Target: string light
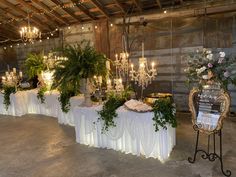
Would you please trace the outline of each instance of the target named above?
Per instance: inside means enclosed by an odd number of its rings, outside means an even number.
[[[45,15],[53,13],[51,12],[58,10],[56,9],[61,9],[72,8],[82,4],[83,2],[83,0],[81,0],[76,3],[68,3],[65,5],[57,5],[49,10],[49,11],[44,10],[39,12],[32,12],[30,17],[33,17],[35,15]],[[3,24],[11,23],[16,21],[18,22],[23,21],[27,19],[27,17],[22,17],[24,18],[12,18],[8,20],[6,20],[0,23],[0,25]]]
[[[113,27],[113,24],[111,22],[110,26]]]
[[[46,37],[47,35],[54,36],[54,34],[55,32],[63,29],[64,27],[60,28],[57,28],[52,31],[43,33],[42,32],[42,36],[45,36],[48,41],[50,38],[51,37]],[[16,40],[10,39],[5,39],[7,40],[0,41],[0,44],[5,43],[10,41],[13,42],[18,42],[22,41],[22,39],[14,39]],[[96,29],[98,29],[98,26],[96,25],[93,27]],[[112,27],[114,26],[111,22],[110,26]],[[66,27],[69,29],[71,29],[71,26]],[[83,26],[80,28],[85,29],[85,27]],[[41,43],[42,41],[40,38],[39,42]],[[21,44],[17,43],[17,46],[21,46],[19,45]],[[26,46],[26,43],[23,43],[24,46]],[[89,30],[91,29],[89,28],[88,28]],[[10,45],[12,46],[11,48],[14,46]],[[3,48],[6,49],[6,47]]]
[[[165,15],[167,12],[165,9],[164,11]]]

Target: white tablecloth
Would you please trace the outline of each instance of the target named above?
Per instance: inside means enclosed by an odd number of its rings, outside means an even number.
[[[45,101],[46,102],[42,103],[41,102],[37,97],[38,90],[36,89],[32,90],[30,90],[26,91],[28,96],[28,113],[33,114],[40,114],[48,116],[57,117],[57,113],[60,105],[59,100],[58,102],[59,92],[58,91],[54,91],[46,92],[45,95]]]
[[[3,103],[4,99],[4,95],[0,93],[0,114],[16,116],[21,116],[27,114],[40,114],[48,116],[57,117],[58,117],[58,122],[62,124],[67,124],[73,126],[74,126],[74,121],[72,111],[73,107],[78,106],[82,103],[84,99],[83,95],[76,96],[71,98],[70,101],[71,107],[69,112],[67,113],[62,112],[60,103],[58,99],[59,95],[59,92],[54,90],[55,91],[46,92],[45,95],[45,101],[43,104],[37,97],[38,90],[36,89],[31,89],[33,90],[22,91],[18,91],[14,94],[10,94],[10,100],[11,104],[9,106],[8,110],[5,109],[5,105]]]
[[[120,107],[117,111],[118,115],[115,119],[116,127],[110,127],[109,131],[101,132],[103,124],[101,121],[97,122],[98,115],[97,111],[101,110],[102,106],[84,107],[78,107],[83,102],[84,98],[83,96],[78,96],[70,98],[71,108],[67,114],[61,111],[60,103],[58,100],[59,94],[57,91],[47,92],[45,95],[45,102],[43,105],[37,97],[37,90],[29,90],[27,91],[19,91],[15,94],[10,95],[11,104],[7,111],[3,102],[3,94],[0,94],[0,114],[19,116],[30,113],[33,114],[41,114],[49,116],[58,117],[58,122],[62,124],[67,124],[73,126],[75,125],[76,137],[76,141],[79,143],[91,146],[112,149],[136,155],[143,155],[146,157],[152,157],[157,158],[162,161],[165,161],[168,157],[175,143],[175,129],[170,126],[167,126],[167,130],[161,129],[156,133],[152,121],[153,114],[152,112],[146,113],[138,113],[126,110],[124,107]]]
[[[1,103],[0,110],[0,114],[16,116],[21,116],[25,114],[27,114],[27,105],[28,96],[27,92],[23,91],[19,91],[15,93],[10,95],[10,103],[11,103],[8,108],[8,110],[6,110],[4,103],[3,105],[4,100],[4,96],[1,92],[0,97],[0,105]]]
[[[124,107],[121,107],[117,110],[118,116],[115,120],[116,124],[116,127],[110,128],[108,132],[101,133],[102,126],[102,122],[97,122],[98,115],[97,111],[101,109],[101,105],[96,107],[75,107],[73,111],[75,123],[76,136],[76,140],[78,143],[96,147],[106,148],[133,154],[136,155],[143,155],[146,157],[152,157],[157,158],[161,161],[165,161],[168,157],[171,151],[175,144],[175,129],[170,126],[167,127],[167,131],[161,128],[158,132],[155,132],[155,128],[153,125],[153,113],[138,113],[126,110]]]
[[[61,109],[61,107],[59,107],[58,112],[58,121],[61,125],[62,124],[73,126],[75,125],[74,122],[73,108],[78,106],[81,105],[84,100],[84,96],[82,95],[77,95],[79,96],[75,96],[71,98],[70,99],[70,109],[68,113],[64,113]]]

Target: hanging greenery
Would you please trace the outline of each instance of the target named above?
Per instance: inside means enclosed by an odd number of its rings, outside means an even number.
[[[3,88],[4,94],[3,92],[4,96],[4,101],[3,102],[5,106],[5,109],[8,110],[10,103],[11,105],[10,98],[11,93],[15,93],[16,91],[16,87],[14,86],[10,86],[4,85]]]
[[[45,86],[41,86],[43,87],[40,87],[39,91],[38,89],[37,97],[41,102],[42,104],[45,103],[45,95],[44,95],[47,90],[47,87]]]
[[[55,68],[53,88],[57,88],[60,91],[61,95],[59,99],[61,103],[61,107],[64,112],[68,112],[70,108],[70,104],[69,103],[70,97],[74,96],[80,93],[79,88],[80,90],[80,83],[81,79],[93,78],[95,74],[96,75],[106,76],[106,57],[102,54],[98,53],[95,48],[90,46],[90,42],[84,41],[79,44],[73,45],[68,45],[64,47],[61,51],[64,56],[68,58],[68,60],[64,60],[58,61]]]
[[[166,125],[169,124],[173,127],[177,127],[177,121],[175,116],[176,110],[172,100],[170,99],[172,98],[161,98],[157,100],[156,100],[153,105],[152,107],[153,107],[154,116],[153,118],[155,129],[155,131],[159,131],[159,126],[160,126],[165,129],[167,129]]]
[[[26,74],[28,75],[29,79],[33,79],[34,78],[40,74],[41,74],[41,72],[47,69],[47,67],[45,63],[43,58],[43,54],[42,53],[38,54],[33,53],[29,53],[26,60],[25,61],[24,66]]]
[[[103,123],[102,132],[110,130],[109,129],[109,127],[114,127],[116,126],[114,121],[114,117],[115,118],[118,116],[116,112],[117,108],[118,108],[123,105],[126,101],[130,99],[131,95],[131,90],[129,89],[127,89],[120,94],[115,93],[111,93],[108,97],[108,99],[104,104],[101,111],[98,111],[99,116],[98,121],[101,121],[102,119]]]

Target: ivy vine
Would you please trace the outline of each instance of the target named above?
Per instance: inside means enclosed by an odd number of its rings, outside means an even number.
[[[46,86],[41,86],[43,87],[40,87],[39,91],[38,89],[37,97],[41,102],[41,104],[45,103],[45,93],[47,90]]]
[[[117,108],[118,108],[124,104],[129,98],[130,100],[131,90],[128,88],[120,94],[112,93],[108,96],[108,99],[104,104],[101,111],[98,111],[98,115],[99,115],[98,121],[101,121],[102,119],[103,123],[102,132],[110,130],[109,129],[109,127],[114,127],[116,126],[114,121],[114,117],[115,118],[118,116],[116,112]]]
[[[175,115],[176,111],[175,107],[171,98],[160,98],[154,102],[153,107],[154,116],[153,119],[156,133],[158,130],[159,132],[159,127],[160,125],[163,129],[167,129],[166,124],[168,123],[173,127],[177,127],[177,121]]]
[[[3,102],[5,106],[5,109],[8,110],[10,103],[11,105],[10,98],[11,93],[15,93],[16,91],[16,90],[15,86],[5,86],[3,87],[4,93],[4,102]]]
[[[61,92],[60,97],[58,99],[61,105],[61,108],[64,113],[68,113],[70,109],[70,98],[73,96],[75,96],[75,93],[70,91],[63,91],[65,92]]]

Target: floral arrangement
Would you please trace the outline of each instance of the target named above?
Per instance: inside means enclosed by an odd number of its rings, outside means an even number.
[[[188,79],[188,83],[197,82],[200,88],[204,85],[208,84],[219,83],[223,89],[227,90],[228,89],[228,85],[231,84],[236,85],[236,58],[230,57],[226,57],[225,53],[224,52],[214,53],[210,50],[204,49],[201,51],[197,50],[197,52],[193,53],[188,56],[188,68],[184,70],[187,75]]]

